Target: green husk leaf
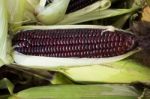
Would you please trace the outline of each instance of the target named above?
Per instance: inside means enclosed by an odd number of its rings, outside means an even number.
[[[69,0],[53,0],[53,2],[47,6],[45,7],[44,7],[46,2],[44,0],[40,0],[42,1],[40,2],[38,7],[36,8],[37,10],[37,17],[40,22],[44,24],[54,24],[59,21],[63,19],[69,3],[71,1]]]
[[[145,91],[143,95],[143,99],[150,99],[150,89],[146,88],[145,88],[144,92]]]
[[[88,66],[84,67],[78,67],[62,68],[58,68],[57,71],[58,71],[69,77],[71,79],[76,82],[89,83],[133,83],[140,82],[146,84],[150,84],[150,76],[149,78],[150,72],[150,68],[146,67],[143,65],[133,60],[121,60],[123,61],[119,61],[107,64],[95,65]]]
[[[7,98],[11,96],[9,95],[0,95],[0,99],[9,99]]]
[[[5,78],[1,80],[0,81],[0,88],[5,88],[6,87],[11,95],[13,94],[14,85],[6,78]]]
[[[8,26],[7,12],[6,5],[6,1],[4,0],[0,0],[0,66],[1,66],[8,63],[7,56],[7,42],[8,44],[7,40]]]
[[[123,28],[123,27],[128,19],[132,16],[131,15],[130,13],[125,15],[124,15],[118,18],[117,21],[115,21],[112,25],[118,28]]]
[[[110,0],[98,0],[97,2],[91,5],[84,8],[68,14],[66,14],[65,18],[72,17],[79,17],[86,14],[91,12],[97,9],[102,10],[108,9],[111,5],[111,4]]]
[[[139,1],[141,0],[135,0],[135,2],[134,2],[132,7],[128,9],[122,9],[124,8],[120,9],[104,9],[106,10],[97,9],[93,11],[83,15],[77,16],[71,16],[67,15],[69,16],[66,15],[63,20],[57,23],[58,24],[75,24],[84,22],[89,21],[100,19],[103,19],[112,17],[121,15],[135,12],[136,11],[140,8],[142,7],[142,2]]]
[[[148,5],[149,7],[150,5],[150,0],[146,0],[146,1]]]
[[[12,30],[17,27],[22,25],[24,17],[25,5],[25,0],[7,0],[7,4],[9,19],[10,27]]]
[[[50,86],[36,87],[24,90],[17,93],[8,99],[84,99],[82,98],[89,99],[137,99],[137,98],[140,93],[134,87],[125,85],[109,85],[105,84],[107,85],[54,85]]]
[[[41,0],[23,0],[25,1],[21,3],[24,3],[24,10],[23,14],[24,12],[23,16],[24,14],[22,22],[24,24],[33,24],[34,22],[34,24],[38,22],[37,17],[36,19],[36,14],[35,10],[38,5],[40,1]]]
[[[26,3],[25,8],[30,11],[34,12],[40,1],[41,0],[25,0]]]
[[[93,11],[87,14],[83,15],[79,17],[67,17],[67,16],[64,18],[65,19],[57,23],[58,24],[75,24],[84,22],[94,20],[108,18],[121,15],[126,14],[132,12],[132,10],[130,9],[114,9],[100,10],[99,9],[94,11]]]
[[[34,24],[38,21],[35,15],[33,14],[35,13],[30,12],[32,11],[27,10],[24,12],[24,16],[25,16],[23,20],[23,23],[26,24],[33,24],[34,22]]]
[[[73,82],[69,79],[67,79],[69,78],[64,75],[60,73],[56,73],[51,81],[52,84],[73,84]]]

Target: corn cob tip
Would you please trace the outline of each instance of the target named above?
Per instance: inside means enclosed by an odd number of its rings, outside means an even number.
[[[150,34],[149,34],[145,36],[141,36],[137,37],[138,47],[139,45],[142,49],[147,51],[150,50]]]
[[[131,31],[135,33],[136,33],[136,41],[138,45],[136,46],[140,46],[143,50],[147,51],[145,50],[150,50],[150,31],[149,33],[150,29],[150,23],[149,23],[145,21],[137,21],[136,24],[135,22],[131,28]]]

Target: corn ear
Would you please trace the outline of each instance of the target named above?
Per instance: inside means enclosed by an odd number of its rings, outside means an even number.
[[[140,82],[146,84],[150,84],[150,76],[149,78],[150,73],[150,69],[139,63],[133,60],[121,60],[123,61],[119,61],[111,63],[106,64],[94,65],[83,67],[79,67],[57,68],[56,70],[62,73],[67,76],[71,79],[76,82],[85,83],[133,83]]]
[[[136,99],[140,93],[134,87],[125,85],[109,85],[105,84],[103,85],[55,85],[49,86],[37,87],[24,90],[17,93],[11,97],[7,98],[10,99],[84,99],[82,98],[91,99]]]
[[[15,59],[16,64],[23,66],[35,68],[48,69],[56,67],[71,66],[83,66],[97,64],[108,63],[118,61],[127,57],[141,50],[139,47],[136,48],[124,54],[113,57],[104,58],[66,58],[52,57],[36,56],[22,54],[16,51],[14,51],[13,55],[14,61]],[[104,26],[88,25],[65,25],[61,26],[57,25],[59,26],[25,26],[19,29],[22,30],[29,30],[40,29],[44,30],[51,29],[77,29],[82,28],[100,29],[104,29],[110,31],[112,31],[117,30],[117,29],[111,26]],[[122,30],[121,30],[119,31],[124,31]]]

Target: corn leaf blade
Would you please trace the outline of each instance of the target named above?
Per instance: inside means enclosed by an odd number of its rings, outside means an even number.
[[[10,94],[12,95],[13,93],[14,86],[7,78],[3,78],[5,79],[0,80],[0,89],[3,88],[7,88]]]
[[[25,0],[7,0],[7,4],[8,12],[9,18],[8,16],[9,20],[10,26],[12,30],[17,27],[22,25],[24,17],[25,5]]]
[[[148,5],[149,7],[150,5],[150,1],[148,0],[146,0],[146,1]]]
[[[110,9],[109,6],[102,10],[103,9],[97,9],[86,14],[78,16],[71,16],[67,15],[69,16],[66,15],[63,20],[57,23],[58,24],[75,24],[84,22],[89,21],[95,20],[108,18],[112,17],[126,14],[135,12],[136,11],[140,8],[142,7],[142,2],[139,0],[135,0],[131,8],[127,9],[121,8],[123,9]]]
[[[63,19],[64,16],[67,9],[68,5],[70,1],[71,0],[53,0],[52,4],[49,5],[49,6],[42,9],[42,8],[40,9],[40,8],[40,7],[36,9],[39,9],[37,17],[39,21],[40,20],[41,23],[46,24],[54,24],[59,21]],[[42,0],[40,1],[43,2]]]
[[[6,5],[6,1],[4,0],[0,0],[0,51],[1,49],[0,54],[0,66],[5,65],[3,64],[8,63],[7,58],[7,39],[8,25],[7,12]]]
[[[73,17],[67,16],[61,21],[56,24],[75,24],[88,21],[94,20],[107,18],[121,15],[126,14],[132,12],[132,10],[130,9],[110,9],[102,10],[98,9],[96,10],[91,12],[87,14],[77,17]]]
[[[145,92],[143,96],[143,99],[150,99],[150,89],[145,88]]]
[[[132,14],[129,13],[129,14],[124,15],[118,18],[117,21],[115,21],[112,25],[118,28],[123,28],[123,27],[127,21],[131,16]]]
[[[139,96],[137,95],[141,92],[139,92],[134,88],[130,86],[128,86],[122,85],[124,86],[118,85],[55,85],[51,86],[47,86],[31,88],[20,92],[9,98],[10,99],[79,99],[83,98],[90,99],[135,99]]]
[[[9,99],[7,98],[11,95],[0,95],[0,99]]]
[[[71,13],[67,14],[66,15],[67,19],[69,17],[79,17],[88,13],[92,12],[97,9],[102,10],[108,9],[111,5],[111,1],[109,0],[98,0],[97,2],[86,7]]]
[[[51,81],[52,84],[73,84],[73,82],[69,79],[67,79],[69,78],[64,75],[58,72],[54,75],[54,76]]]
[[[57,70],[67,76],[74,81],[78,82],[87,83],[130,83],[139,82],[147,84],[150,84],[150,79],[149,74],[150,76],[150,70],[149,68],[144,66],[145,65],[139,64],[139,63],[132,60],[121,60],[123,61],[119,61],[107,64],[95,65],[88,66],[82,67],[58,68]]]

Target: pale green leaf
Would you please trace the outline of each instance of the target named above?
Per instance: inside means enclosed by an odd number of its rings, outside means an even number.
[[[118,28],[123,28],[123,27],[127,21],[131,16],[130,12],[129,14],[124,15],[119,17],[112,25]]]
[[[73,82],[65,76],[62,74],[57,72],[54,76],[51,81],[52,84],[73,84]]]
[[[55,85],[49,86],[37,87],[24,90],[17,93],[8,99],[137,99],[137,98],[140,93],[134,87],[125,85],[107,85],[100,84],[102,85]]]
[[[69,0],[53,0],[53,2],[49,5],[45,7],[45,0],[41,0],[40,5],[35,9],[39,9],[37,11],[38,15],[37,13],[37,18],[41,23],[46,24],[54,24],[59,21],[63,19],[69,3],[71,1]]]
[[[25,6],[25,0],[6,0],[7,2],[8,13],[9,17],[9,22],[12,30],[13,29],[17,27],[22,25],[23,21]],[[6,7],[5,8],[6,10]]]
[[[1,66],[6,63],[8,63],[7,58],[7,40],[8,26],[8,21],[7,17],[8,19],[7,15],[6,2],[6,0],[0,0],[0,66]]]
[[[142,7],[142,3],[141,0],[135,0],[135,1],[132,6],[131,8],[127,9],[103,9],[105,10],[97,9],[95,10],[90,12],[83,15],[77,16],[73,16],[67,15],[64,17],[65,18],[56,24],[75,24],[84,22],[89,21],[95,20],[108,18],[112,17],[126,14],[135,12],[136,11],[140,8]]]
[[[78,67],[58,68],[57,71],[59,71],[63,73],[65,75],[72,79],[73,81],[85,83],[130,83],[139,82],[147,84],[150,84],[150,76],[149,78],[150,73],[150,69],[147,67],[135,61],[131,60],[124,60],[120,61],[114,62],[113,63],[97,65],[93,65],[82,67]]]
[[[126,14],[132,12],[132,9],[113,9],[99,10],[100,9],[93,11],[87,14],[77,17],[71,17],[67,16],[64,18],[65,19],[57,23],[58,24],[74,24],[88,21],[100,19],[108,18],[121,15]]]

